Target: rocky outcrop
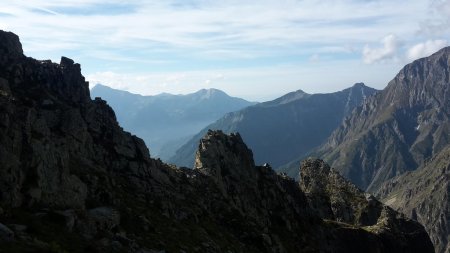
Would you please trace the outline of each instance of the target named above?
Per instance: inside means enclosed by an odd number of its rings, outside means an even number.
[[[151,158],[142,140],[124,131],[118,124],[113,110],[101,99],[90,100],[88,86],[80,72],[80,66],[69,59],[63,57],[60,64],[28,58],[19,53],[20,43],[14,34],[0,32],[0,49],[2,53],[0,68],[0,218],[2,237],[8,239],[0,244],[0,252],[150,252],[164,250],[170,252],[433,252],[428,236],[419,224],[383,207],[375,207],[376,224],[367,227],[365,221],[354,214],[368,203],[358,204],[360,196],[336,202],[353,205],[348,212],[331,209],[331,213],[316,211],[326,205],[327,200],[339,195],[337,191],[320,193],[324,196],[321,205],[315,205],[309,189],[307,195],[294,180],[275,173],[269,165],[255,166],[251,152],[237,134],[231,135],[211,131],[201,141],[194,170],[176,168]],[[327,182],[327,189],[340,189],[340,180]]]
[[[301,188],[307,195],[310,204],[322,217],[360,226],[370,226],[376,224],[384,207],[380,202],[375,199],[372,195],[363,192],[341,176],[335,170],[330,168],[326,163],[321,160],[306,159],[302,164],[300,172],[300,184]]]
[[[427,234],[420,232],[423,228],[421,224],[412,222],[396,211],[378,201],[375,197],[362,191],[341,176],[333,169],[321,160],[307,159],[302,164],[300,171],[300,186],[307,196],[308,202],[313,211],[326,220],[331,220],[355,226],[375,234],[381,239],[382,244],[390,246],[389,252],[417,252],[428,251],[433,248]],[[404,235],[403,242],[398,241],[398,234]]]
[[[415,171],[403,174],[384,183],[377,193],[381,200],[393,208],[422,223],[425,227],[430,236],[433,243],[435,245],[436,253],[446,253],[450,251],[450,203],[449,199],[450,191],[450,147],[447,147],[422,167]]]

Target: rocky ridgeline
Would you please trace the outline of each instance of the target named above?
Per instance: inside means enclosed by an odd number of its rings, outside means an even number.
[[[367,99],[363,105],[356,108],[350,116],[345,119],[329,138],[327,142],[318,149],[315,154],[327,161],[343,175],[358,186],[370,192],[376,192],[384,182],[400,174],[419,168],[428,160],[435,156],[450,143],[450,47],[446,47],[428,57],[419,59],[405,66],[389,84],[385,89]]]
[[[151,158],[142,140],[121,129],[111,108],[101,99],[90,100],[88,86],[80,72],[80,66],[64,56],[59,64],[24,57],[18,36],[0,31],[0,239],[0,252],[281,252],[433,252],[431,241],[421,225],[405,218],[348,183],[321,161],[308,159],[303,165],[300,185],[292,179],[275,173],[268,165],[255,167],[252,154],[238,134],[230,135],[211,131],[201,140],[194,170],[176,168]]]

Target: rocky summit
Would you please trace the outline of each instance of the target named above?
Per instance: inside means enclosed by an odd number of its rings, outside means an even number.
[[[357,189],[319,160],[307,160],[303,165],[300,184],[289,178],[275,173],[269,165],[255,166],[251,152],[238,134],[226,135],[219,131],[209,131],[200,143],[194,170],[175,168],[152,158],[142,140],[124,131],[118,124],[113,110],[101,99],[90,100],[88,85],[81,73],[80,66],[64,56],[59,64],[48,61],[38,61],[24,56],[18,36],[0,31],[0,252],[247,252],[434,252],[430,239],[420,224],[405,217]]]

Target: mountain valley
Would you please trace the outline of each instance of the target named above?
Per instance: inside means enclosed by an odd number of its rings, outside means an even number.
[[[258,104],[226,115],[203,129],[180,148],[169,161],[179,166],[192,167],[198,142],[209,129],[221,130],[227,133],[239,132],[244,140],[252,148],[257,163],[268,163],[275,168],[288,162],[302,154],[306,154],[323,142],[351,111],[368,97],[377,91],[361,83],[357,83],[351,87],[338,92],[326,94],[308,94],[300,90],[285,95],[275,100]]]
[[[196,133],[209,124],[220,118],[224,114],[255,104],[239,98],[231,97],[222,91],[215,89],[204,89],[191,94],[183,95],[162,94],[153,96],[143,96],[111,88],[98,84],[91,89],[91,98],[100,97],[107,101],[109,105],[113,108],[120,124],[124,129],[133,133],[141,137],[149,148],[153,156],[158,157],[165,161],[175,154],[175,151],[179,148]]]
[[[434,248],[429,236],[422,225],[377,200],[374,196],[362,191],[320,159],[306,159],[300,167],[300,182],[276,173],[269,165],[256,166],[251,151],[238,133],[226,134],[221,131],[208,131],[201,140],[195,158],[194,169],[179,168],[150,157],[150,153],[143,140],[123,130],[108,102],[99,98],[91,99],[87,83],[81,73],[81,66],[63,56],[59,64],[48,61],[39,61],[25,56],[18,36],[12,33],[0,31],[0,228],[1,252],[193,252],[408,252],[433,253]]]

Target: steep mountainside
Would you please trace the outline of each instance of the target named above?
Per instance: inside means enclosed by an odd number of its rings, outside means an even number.
[[[404,217],[373,199],[364,195],[327,168],[321,161],[309,161],[302,171],[310,171],[300,187],[295,181],[277,174],[267,166],[255,166],[251,153],[238,134],[228,136],[220,132],[209,132],[201,141],[197,155],[195,170],[174,168],[152,158],[142,140],[122,130],[111,108],[101,99],[90,100],[88,86],[80,72],[80,66],[64,56],[59,64],[24,57],[18,37],[0,30],[0,252],[140,252],[295,252],[433,252],[431,241],[421,225]],[[314,190],[319,183],[326,184],[327,191]],[[315,169],[320,172],[320,181],[314,179]],[[320,205],[316,203],[316,192],[320,197]]]
[[[355,110],[330,137],[325,145],[320,148],[316,155],[322,157],[340,171],[344,176],[363,189],[374,191],[386,180],[410,170],[415,170],[428,159],[437,154],[450,142],[450,47],[447,47],[429,57],[417,60],[405,66],[383,91],[370,98],[360,107]]]
[[[215,121],[227,113],[255,104],[239,98],[231,97],[222,91],[215,89],[204,89],[192,94],[182,95],[163,94],[152,96],[143,96],[110,88],[101,84],[97,84],[91,91],[92,98],[99,97],[107,101],[109,105],[113,108],[120,124],[126,130],[134,133],[143,138],[153,155],[165,160],[174,155],[176,150],[179,148],[196,133],[209,124]]]
[[[321,144],[342,121],[344,117],[348,114],[367,97],[377,91],[359,82],[352,87],[339,92],[327,94],[307,94],[300,90],[290,93],[275,100],[248,107],[242,110],[228,114],[205,128],[179,149],[169,161],[180,166],[192,167],[194,156],[198,141],[209,129],[218,129],[228,133],[239,132],[254,152],[256,163],[269,163],[275,167],[288,162],[302,154],[306,154],[313,148]]]
[[[424,225],[432,240],[437,253],[445,253],[450,252],[450,201],[449,197],[450,193],[450,146],[447,146],[434,158],[416,171],[406,173],[392,179],[384,183],[376,194],[388,205],[408,215],[409,217],[418,221]]]

